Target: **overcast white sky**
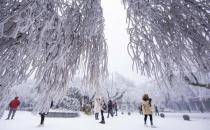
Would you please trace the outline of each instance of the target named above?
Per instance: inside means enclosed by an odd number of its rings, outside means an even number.
[[[126,12],[123,5],[120,0],[102,0],[103,14],[104,14],[105,22],[105,35],[108,46],[108,54],[109,52],[108,61],[108,68],[110,73],[115,72],[117,72],[121,74],[127,78],[136,82],[144,82],[148,80],[148,78],[144,77],[137,73],[132,71],[132,63],[131,59],[128,54],[127,49],[127,45],[129,42],[129,36],[126,31],[127,24],[126,23]]]

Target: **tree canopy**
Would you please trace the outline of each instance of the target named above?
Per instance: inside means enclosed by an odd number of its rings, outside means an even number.
[[[104,20],[100,0],[71,0],[67,1],[59,0],[3,0],[0,4],[0,51],[0,82],[1,86],[0,97],[0,104],[4,109],[6,105],[1,102],[7,100],[9,88],[17,84],[22,82],[33,75],[36,82],[35,86],[38,94],[38,99],[39,101],[34,109],[36,111],[48,111],[51,100],[55,100],[65,93],[67,84],[74,76],[78,68],[81,66],[85,69],[84,75],[87,81],[92,84],[98,84],[98,79],[107,73],[107,46],[104,37]]]
[[[128,45],[128,51],[133,61],[133,65],[143,74],[147,74],[149,76],[154,76],[156,79],[164,81],[171,84],[175,77],[179,77],[178,83],[181,79],[192,85],[203,87],[210,88],[209,82],[210,62],[210,4],[209,0],[123,0],[125,8],[127,9],[128,32],[130,36],[130,41]],[[195,80],[202,76],[202,79],[207,79],[202,82],[207,84],[202,84]]]
[[[14,86],[21,83],[31,77],[36,80],[35,89],[37,92],[37,103],[34,110],[45,112],[49,110],[51,100],[58,100],[66,91],[68,83],[75,76],[76,72],[79,68],[84,68],[84,76],[87,82],[98,87],[100,79],[107,75],[107,45],[104,36],[104,21],[101,0],[2,0],[0,3],[0,88],[0,118],[7,105],[10,89]],[[143,74],[150,76],[154,76],[157,80],[164,81],[168,84],[172,85],[174,81],[183,81],[191,85],[210,88],[209,80],[210,64],[210,4],[209,0],[123,0],[124,5],[127,12],[128,32],[130,36],[130,41],[128,45],[128,51],[133,61],[133,66]]]

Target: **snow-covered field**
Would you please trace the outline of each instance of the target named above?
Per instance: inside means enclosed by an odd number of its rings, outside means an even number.
[[[105,118],[106,120],[106,124],[102,124],[98,123],[99,121],[94,120],[94,116],[93,115],[89,116],[83,115],[81,112],[80,117],[76,118],[46,118],[45,121],[45,125],[41,127],[39,125],[40,119],[39,115],[33,115],[33,114],[29,112],[17,111],[15,118],[12,120],[5,120],[6,117],[8,113],[8,111],[6,111],[2,119],[0,119],[0,130],[139,130],[152,129],[154,128],[147,127],[149,128],[144,127],[143,120],[143,116],[136,113],[136,114],[132,113],[129,117],[127,114],[121,115],[121,114],[118,116],[113,118]],[[154,123],[157,128],[153,129],[159,130],[210,130],[210,113],[206,113],[202,114],[198,113],[189,114],[192,118],[191,117],[191,121],[185,121],[181,118],[183,114],[179,113],[166,113],[166,118],[162,118],[155,116],[154,117]],[[106,113],[105,116],[106,117]]]

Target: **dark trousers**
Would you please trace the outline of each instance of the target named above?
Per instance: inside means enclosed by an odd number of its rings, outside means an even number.
[[[159,117],[159,112],[157,111],[156,110],[155,115],[158,115]]]
[[[101,111],[101,122],[105,123],[104,115],[104,111],[102,109]]]
[[[15,115],[17,109],[13,108],[10,108],[7,119],[9,119],[11,115],[12,114],[11,120],[12,119],[13,119]]]
[[[41,120],[40,125],[43,125],[44,124],[45,114],[42,114],[41,112],[40,117],[41,115]]]
[[[99,118],[98,117],[99,113],[95,113],[95,119],[98,120]]]
[[[115,111],[115,116],[117,116],[117,108]]]
[[[113,113],[112,109],[109,109],[108,112],[107,118],[109,118],[109,113],[113,118]]]
[[[147,116],[151,117],[150,118],[150,122],[152,126],[153,124],[153,119],[151,114],[147,115],[144,115],[144,121],[145,125],[147,121]]]

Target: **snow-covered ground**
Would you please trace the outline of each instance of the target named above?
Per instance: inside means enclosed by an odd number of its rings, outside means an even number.
[[[149,127],[148,128],[144,127],[143,120],[143,116],[136,113],[136,114],[132,113],[129,117],[127,114],[121,115],[121,114],[118,116],[113,118],[105,118],[106,120],[106,124],[102,124],[98,123],[99,121],[94,120],[94,116],[93,115],[89,116],[83,115],[81,112],[80,117],[76,118],[46,118],[45,121],[45,125],[41,127],[39,125],[40,119],[39,115],[33,115],[32,113],[28,112],[21,111],[17,111],[15,118],[12,120],[5,120],[6,117],[8,113],[8,111],[6,111],[2,119],[0,119],[0,130],[138,130],[153,129]],[[154,123],[157,127],[156,130],[210,130],[210,113],[203,113],[205,114],[195,113],[189,114],[192,118],[191,117],[191,121],[184,121],[182,118],[183,113],[166,113],[166,118],[162,118],[155,116],[154,117]],[[105,116],[106,117],[106,113]]]

